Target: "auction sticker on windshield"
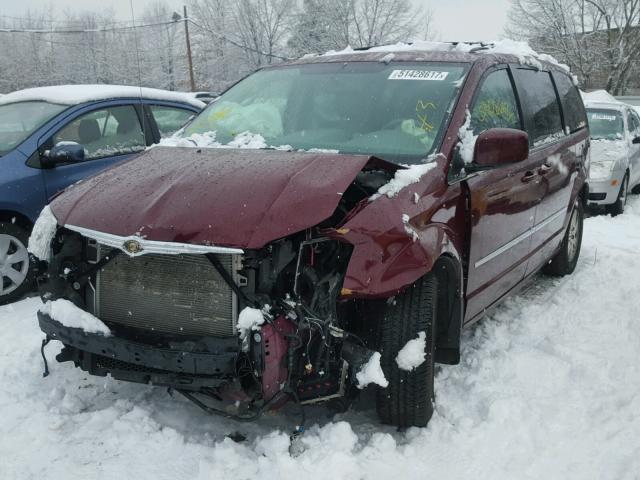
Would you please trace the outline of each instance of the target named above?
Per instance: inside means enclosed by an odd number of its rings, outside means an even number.
[[[442,81],[446,79],[449,73],[450,72],[444,72],[425,70],[393,70],[387,79],[396,80],[414,80],[437,81]]]
[[[611,115],[594,113],[591,115],[591,119],[594,120],[615,121],[619,118],[614,115]]]

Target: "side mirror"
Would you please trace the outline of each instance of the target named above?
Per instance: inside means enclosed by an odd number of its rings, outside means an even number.
[[[632,139],[632,144],[640,144],[640,136],[637,136]]]
[[[519,130],[504,128],[495,128],[484,131],[480,134],[476,140],[474,151],[474,162],[477,166],[486,167],[497,166],[519,162],[528,158],[529,154],[529,143],[527,133]]]
[[[75,142],[59,142],[50,150],[45,152],[41,161],[42,166],[45,168],[52,168],[61,163],[79,163],[85,161],[85,151],[83,146]]]

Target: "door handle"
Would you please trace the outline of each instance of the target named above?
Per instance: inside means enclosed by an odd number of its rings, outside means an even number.
[[[527,171],[521,179],[522,183],[526,183],[530,182],[535,179],[537,175],[532,171]]]

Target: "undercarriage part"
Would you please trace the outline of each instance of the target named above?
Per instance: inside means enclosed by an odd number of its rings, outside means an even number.
[[[330,372],[322,372],[323,376],[318,374],[304,378],[301,381],[296,387],[299,398],[302,405],[312,404],[327,401],[336,398],[343,397],[346,391],[346,384],[349,368],[348,362],[343,361],[341,366]]]
[[[128,341],[122,338],[108,337],[96,334],[88,335],[82,329],[66,327],[42,312],[38,312],[39,325],[42,331],[53,339],[61,341],[67,348],[74,349],[89,355],[97,355],[116,362],[126,370],[133,370],[137,367],[144,367],[156,371],[170,372],[185,375],[206,375],[224,378],[230,378],[234,376],[235,372],[237,353],[237,343],[235,339],[219,339],[215,342],[216,350],[205,352],[189,351],[189,345],[185,345],[182,349],[166,348]],[[135,367],[123,367],[130,364]]]
[[[262,375],[262,392],[263,398],[269,400],[279,393],[286,384],[289,376],[287,365],[285,362],[287,353],[290,347],[287,336],[292,335],[295,330],[295,326],[283,316],[279,316],[273,322],[262,327],[261,331],[259,335],[262,347],[262,360],[263,364]]]

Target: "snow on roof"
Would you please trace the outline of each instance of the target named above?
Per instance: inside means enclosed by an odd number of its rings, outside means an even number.
[[[365,50],[353,50],[350,46],[340,51],[327,51],[324,56],[355,54],[359,53],[382,52],[394,53],[412,51],[438,51],[485,54],[500,54],[516,56],[520,63],[531,65],[541,69],[541,61],[555,65],[569,72],[569,67],[560,63],[552,56],[538,53],[525,42],[505,39],[485,43],[471,42],[462,42],[454,43],[427,41],[417,41],[410,43],[402,43],[372,47]]]
[[[613,96],[604,90],[597,90],[590,92],[581,92],[585,105],[600,104],[608,104],[611,106],[621,107],[625,104],[617,99]]]
[[[74,105],[94,101],[121,98],[140,98],[154,100],[162,100],[186,103],[201,109],[205,107],[204,103],[194,98],[191,94],[143,87],[94,84],[96,85],[68,85],[41,87],[21,90],[0,97],[0,105],[25,101],[44,101],[57,104],[68,105]]]

